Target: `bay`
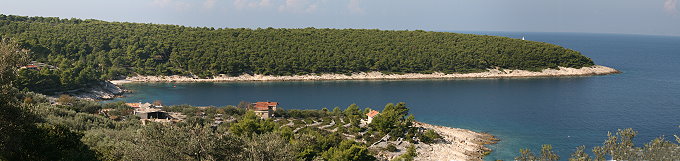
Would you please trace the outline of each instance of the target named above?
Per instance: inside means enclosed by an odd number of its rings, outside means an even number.
[[[530,148],[537,152],[542,144],[552,144],[558,154],[565,160],[578,145],[586,145],[588,149],[602,144],[609,131],[625,128],[633,128],[640,132],[635,143],[639,146],[657,137],[664,136],[671,140],[673,134],[680,135],[680,41],[680,37],[575,33],[470,32],[466,33],[493,35],[552,43],[576,50],[593,59],[597,64],[615,68],[624,73],[615,75],[579,77],[491,79],[423,80],[353,81],[248,82],[210,83],[141,83],[125,84],[124,87],[135,92],[112,101],[141,102],[160,100],[167,105],[186,104],[200,106],[216,106],[235,105],[242,101],[278,101],[284,109],[314,109],[339,107],[344,108],[353,103],[363,107],[381,109],[387,103],[406,102],[418,121],[434,124],[491,133],[501,139],[500,143],[490,146],[494,151],[484,159],[489,160],[501,159],[512,160],[518,153],[520,148]]]

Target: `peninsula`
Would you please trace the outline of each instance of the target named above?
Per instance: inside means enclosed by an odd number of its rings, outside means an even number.
[[[21,47],[30,51],[30,59],[39,64],[45,64],[42,71],[40,66],[30,66],[19,72],[19,88],[47,94],[76,90],[98,85],[107,80],[126,80],[137,82],[178,81],[182,82],[205,81],[335,80],[376,79],[421,79],[466,78],[532,77],[573,76],[610,74],[619,72],[614,69],[597,65],[589,58],[576,51],[552,44],[504,37],[427,31],[392,31],[369,29],[320,29],[312,28],[290,29],[265,29],[188,27],[184,26],[101,21],[97,20],[63,19],[52,17],[29,17],[9,15],[0,15],[0,34],[18,43]]]

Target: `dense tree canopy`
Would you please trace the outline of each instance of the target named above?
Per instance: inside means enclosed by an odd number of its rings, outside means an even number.
[[[15,88],[17,67],[25,62],[26,53],[27,51],[20,49],[16,43],[4,39],[0,39],[0,160],[93,160],[95,154],[91,151],[79,140],[82,134],[70,131],[67,127],[59,125],[45,124],[42,118],[35,115],[34,113],[28,112],[30,108],[35,108],[34,101],[25,99],[23,104],[18,97],[23,94]]]
[[[519,69],[536,70],[560,66],[567,67],[580,67],[593,65],[592,61],[578,52],[547,43],[528,41],[495,36],[419,31],[390,31],[366,29],[280,29],[268,28],[264,29],[187,27],[182,26],[116,22],[107,22],[96,20],[64,19],[48,17],[26,17],[6,15],[0,15],[0,35],[17,40],[21,46],[31,50],[33,59],[55,65],[59,69],[51,73],[45,72],[38,74],[48,79],[43,84],[58,84],[72,88],[92,80],[103,79],[113,79],[131,74],[156,75],[190,74],[202,77],[208,77],[220,74],[237,75],[243,74],[288,75],[320,73],[339,73],[344,74],[358,72],[379,71],[388,73],[475,72],[497,67],[509,69]],[[35,75],[39,73],[24,73],[28,75]]]

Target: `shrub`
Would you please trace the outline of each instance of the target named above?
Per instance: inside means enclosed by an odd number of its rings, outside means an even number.
[[[442,138],[442,136],[437,133],[433,130],[426,130],[420,137],[420,141],[421,141],[425,143],[429,143],[427,144],[433,143]]]
[[[395,152],[399,151],[394,144],[391,143],[389,144],[385,147],[385,150],[391,152]]]
[[[608,138],[602,146],[597,146],[592,149],[594,156],[592,157],[585,153],[585,146],[578,147],[569,160],[581,161],[598,160],[604,160],[608,158],[615,160],[680,160],[680,146],[677,144],[663,137],[660,137],[655,139],[641,147],[636,147],[633,143],[633,138],[637,135],[637,131],[630,129],[619,130],[615,135],[610,132]],[[514,160],[559,160],[559,156],[552,151],[552,146],[548,145],[543,145],[539,156],[536,155],[528,149],[520,149],[521,154]],[[676,143],[680,143],[680,138],[676,136]]]
[[[413,161],[415,156],[417,156],[417,152],[416,151],[415,146],[412,145],[407,148],[407,152],[393,159],[393,161]]]

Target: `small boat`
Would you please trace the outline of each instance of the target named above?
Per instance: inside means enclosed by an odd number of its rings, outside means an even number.
[[[525,37],[522,37],[522,40],[525,40]]]

